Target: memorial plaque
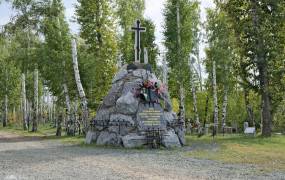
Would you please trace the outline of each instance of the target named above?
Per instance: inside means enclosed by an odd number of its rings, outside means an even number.
[[[163,109],[156,106],[151,106],[148,104],[142,105],[141,103],[140,109],[138,113],[138,118],[140,126],[143,130],[151,128],[152,129],[161,129],[163,128],[165,124],[163,121]]]
[[[144,125],[147,126],[160,126],[161,122],[160,124],[160,119],[162,114],[161,111],[157,110],[153,108],[149,108],[139,113],[139,117],[140,116],[142,120]]]

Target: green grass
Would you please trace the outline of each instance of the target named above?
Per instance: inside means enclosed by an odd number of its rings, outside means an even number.
[[[78,136],[66,136],[64,130],[62,130],[62,136],[59,137],[55,135],[56,133],[56,128],[53,128],[51,125],[47,124],[45,125],[39,125],[38,130],[37,132],[25,131],[24,131],[22,127],[16,126],[11,126],[5,127],[5,128],[1,126],[0,129],[0,131],[3,131],[16,134],[21,136],[30,137],[35,137],[42,138],[46,140],[59,140],[64,143],[76,145],[80,145],[84,144],[84,138],[82,135]]]
[[[195,136],[187,136],[187,141],[189,146],[197,147],[195,150],[186,153],[188,156],[196,158],[207,159],[230,163],[244,163],[256,165],[262,169],[266,171],[277,170],[285,170],[285,135],[275,135],[269,138],[264,138],[259,136],[255,137],[247,137],[243,135],[227,135],[225,136],[219,136],[214,139],[212,137],[206,136],[199,138]],[[208,144],[214,144],[220,148],[206,148]]]
[[[1,126],[0,129],[0,131],[4,131],[12,133],[16,133],[16,134],[29,137],[29,136],[38,137],[46,137],[50,136],[55,135],[56,129],[47,124],[48,125],[40,125],[37,132],[25,131],[24,132],[23,127],[15,126],[9,126],[5,127],[5,128]]]

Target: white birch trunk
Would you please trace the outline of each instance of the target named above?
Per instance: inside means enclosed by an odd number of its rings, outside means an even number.
[[[6,127],[8,123],[8,96],[9,95],[5,94],[4,103],[4,108],[3,123],[3,127]]]
[[[218,126],[218,104],[217,91],[216,76],[216,63],[217,62],[213,61],[213,79],[212,77],[213,83],[212,81],[213,87],[213,93],[214,109],[214,131],[213,135],[216,135],[217,134]]]
[[[25,130],[27,130],[28,126],[27,128],[27,110],[26,95],[26,90],[25,79],[25,75],[26,74],[22,73],[22,79],[21,77],[22,85],[21,93],[22,101],[22,112],[23,128]]]
[[[16,122],[17,117],[16,113],[16,109],[14,105],[13,110],[13,122]]]
[[[71,113],[72,113],[71,110],[71,104],[69,94],[68,87],[66,83],[63,83],[63,89],[65,97],[66,108],[66,112],[67,118],[66,120],[67,124],[71,123],[71,126],[75,125],[74,124]],[[72,129],[74,127],[69,127]]]
[[[197,59],[199,74],[199,79],[200,87],[200,91],[204,90],[203,89],[203,84],[202,73],[201,64],[200,60],[199,53],[197,55]]]
[[[222,121],[221,119],[222,123],[222,128],[224,134],[224,129],[226,125],[227,110],[228,100],[228,88],[226,85],[224,88],[223,106],[222,109]]]
[[[195,122],[198,127],[198,133],[201,133],[201,126],[199,118],[198,110],[197,105],[197,101],[196,90],[194,80],[194,70],[192,62],[191,64],[191,59],[188,60],[190,60],[189,64],[190,72],[191,76],[190,81],[191,88],[193,100],[193,108],[195,116]],[[189,58],[191,58],[190,56]]]
[[[83,88],[81,81],[80,76],[78,65],[77,54],[76,42],[74,38],[72,41],[72,52],[73,66],[75,78],[76,83],[78,91],[78,92],[81,102],[82,113],[83,127],[84,130],[83,130],[86,134],[88,127],[88,104],[84,89]]]
[[[39,100],[38,93],[38,69],[35,69],[34,74],[34,95],[33,110],[33,120],[32,131],[35,132],[37,131],[38,123],[38,116],[39,112],[38,107],[39,106],[38,103],[38,98]]]
[[[164,54],[163,57],[163,82],[167,87],[168,85],[168,69],[166,59],[166,54]]]

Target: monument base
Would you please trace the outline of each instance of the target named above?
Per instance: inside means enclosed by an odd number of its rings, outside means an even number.
[[[121,146],[129,148],[145,146],[150,147],[157,147],[162,145],[168,148],[173,147],[180,147],[185,144],[184,134],[185,134],[184,122],[180,122],[176,114],[172,110],[171,103],[166,85],[163,85],[151,71],[150,65],[136,63],[123,66],[112,80],[112,87],[105,98],[103,99],[103,103],[98,110],[96,116],[92,122],[90,130],[86,137],[86,143],[90,143],[95,142],[100,145],[110,145]]]

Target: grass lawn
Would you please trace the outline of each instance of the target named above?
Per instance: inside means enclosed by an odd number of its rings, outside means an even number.
[[[22,126],[8,126],[4,128],[5,127],[0,126],[0,131],[4,131],[18,134],[19,135],[30,137],[32,136],[41,137],[47,137],[55,135],[56,131],[56,129],[51,126],[47,124],[48,125],[39,125],[38,130],[37,132],[25,131],[24,131]]]
[[[219,136],[214,139],[209,136],[205,136],[198,138],[195,136],[187,136],[187,141],[189,146],[198,147],[192,151],[187,152],[187,156],[198,158],[214,160],[230,163],[245,163],[252,164],[256,165],[266,171],[277,170],[285,171],[285,135],[274,135],[270,138],[264,138],[260,136],[254,137],[247,137],[243,135],[226,135],[224,136]],[[215,145],[216,148],[202,148],[209,146],[209,144]]]
[[[53,140],[60,140],[64,143],[67,143],[77,145],[81,144],[80,145],[84,144],[84,140],[83,135],[77,136],[79,135],[73,136],[67,136],[66,137],[65,132],[62,128],[62,136],[60,137],[56,136],[56,128],[53,128],[51,125],[48,124],[44,125],[39,125],[38,130],[37,132],[25,131],[24,131],[22,127],[14,126],[10,126],[3,128],[4,127],[0,126],[0,131],[4,131],[27,137],[37,137],[49,140],[55,139]]]

